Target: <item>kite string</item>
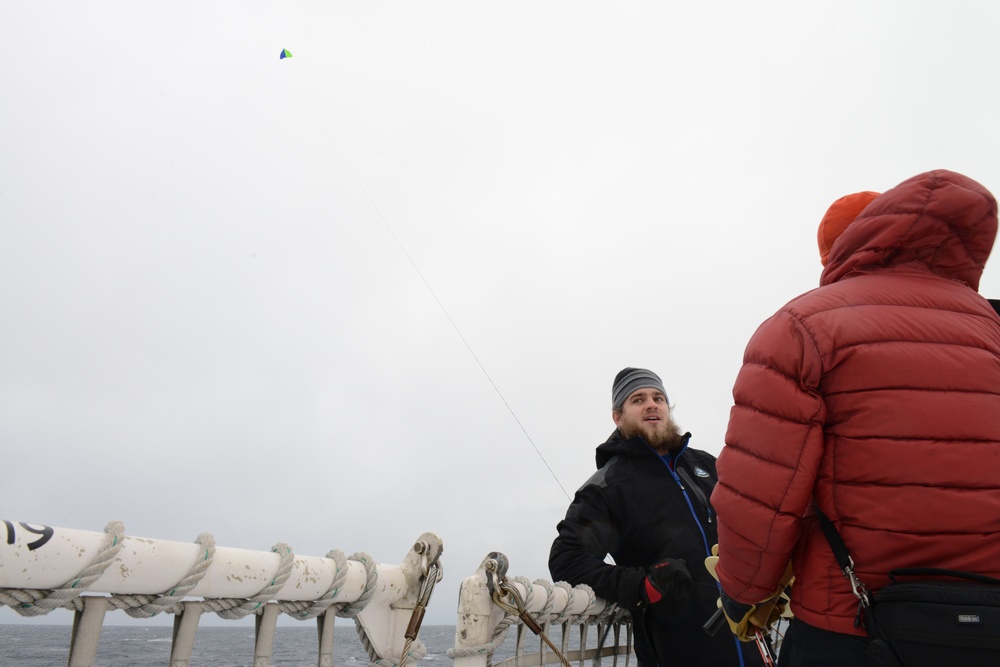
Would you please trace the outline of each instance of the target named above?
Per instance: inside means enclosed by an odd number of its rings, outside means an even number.
[[[374,201],[341,152],[335,148],[341,160],[353,178],[416,273],[483,373],[551,475],[567,499],[572,499],[512,408],[452,318],[419,268],[387,221]]]

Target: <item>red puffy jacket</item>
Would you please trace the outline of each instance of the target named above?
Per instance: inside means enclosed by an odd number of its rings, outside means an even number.
[[[887,572],[895,568],[922,566],[952,568],[1000,577],[1000,317],[976,290],[998,228],[996,199],[978,183],[957,173],[941,170],[921,174],[878,196],[835,242],[818,288],[796,298],[761,325],[748,344],[736,384],[725,446],[718,460],[719,481],[711,500],[718,513],[720,557],[718,571],[723,589],[735,600],[752,605],[770,596],[791,558],[793,565],[792,610],[803,622],[828,631],[864,635],[854,624],[858,604],[815,518],[815,504],[832,519],[853,557],[859,578],[874,590],[888,583]]]

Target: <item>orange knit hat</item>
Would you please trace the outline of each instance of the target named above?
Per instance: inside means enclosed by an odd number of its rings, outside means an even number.
[[[822,264],[826,266],[832,245],[843,232],[857,217],[880,193],[869,191],[865,191],[847,195],[836,200],[828,209],[821,221],[818,230],[818,244]]]

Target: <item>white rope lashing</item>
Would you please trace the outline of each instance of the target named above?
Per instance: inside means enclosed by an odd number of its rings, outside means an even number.
[[[111,603],[115,608],[124,610],[129,615],[135,618],[149,618],[163,612],[178,614],[183,612],[181,601],[204,577],[213,560],[216,548],[214,537],[208,533],[202,533],[194,540],[201,548],[200,554],[186,575],[169,591],[159,596],[116,594],[111,596]]]
[[[74,578],[58,588],[51,590],[23,589],[0,589],[0,602],[10,607],[23,616],[33,617],[46,614],[57,608],[69,608],[81,611],[83,607],[79,598],[104,572],[121,549],[124,537],[124,524],[120,521],[111,521],[104,528],[105,539],[94,560]]]

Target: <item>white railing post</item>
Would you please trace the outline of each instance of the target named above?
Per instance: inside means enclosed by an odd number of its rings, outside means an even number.
[[[317,622],[318,642],[319,646],[318,653],[317,667],[334,667],[333,654],[333,647],[336,615],[332,609],[328,609],[326,612],[316,618]]]
[[[192,601],[182,603],[183,612],[174,617],[172,645],[169,666],[174,667],[189,667],[199,621],[204,609],[203,603]]]
[[[494,605],[491,594],[487,587],[486,564],[490,560],[487,556],[475,574],[463,580],[460,588],[457,614],[455,647],[457,651],[454,661],[454,667],[486,667],[489,661],[490,655],[485,649],[475,652],[462,650],[483,647],[491,641],[494,632],[504,615],[503,611]]]
[[[255,615],[255,635],[254,658],[254,667],[270,667],[273,650],[273,645],[277,619],[280,614],[277,604],[269,603],[264,606],[262,613]]]
[[[100,634],[103,627],[103,622],[108,606],[107,598],[87,596],[83,598],[83,611],[75,611],[71,640],[70,653],[68,663],[68,667],[94,667]]]

